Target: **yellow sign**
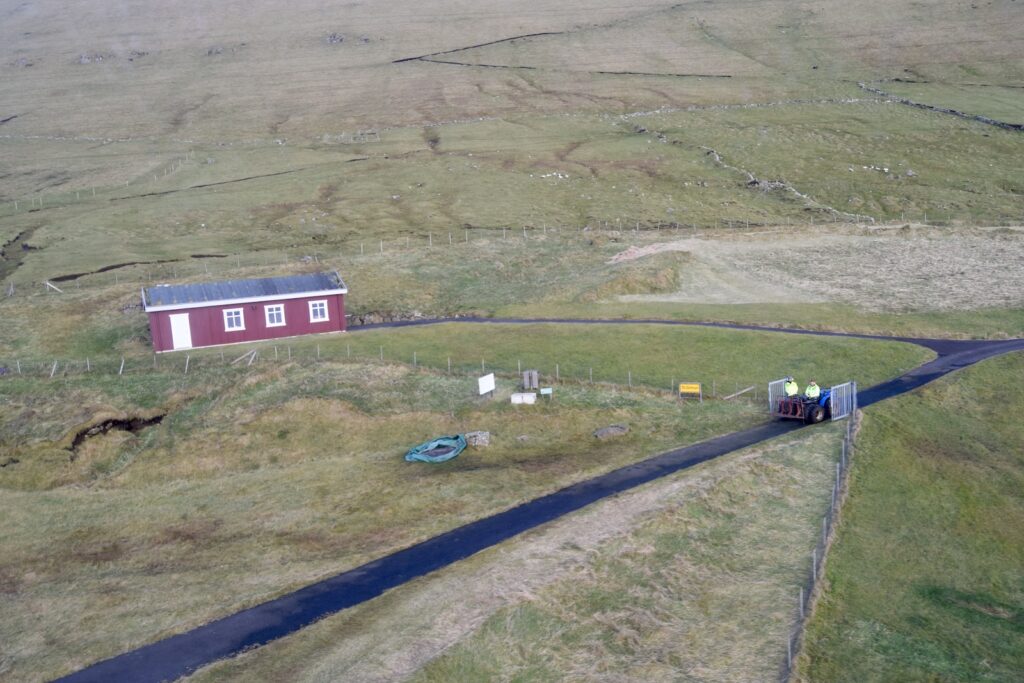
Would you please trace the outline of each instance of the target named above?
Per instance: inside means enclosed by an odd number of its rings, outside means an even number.
[[[693,395],[702,395],[701,383],[679,383],[679,392],[682,396],[684,394]]]

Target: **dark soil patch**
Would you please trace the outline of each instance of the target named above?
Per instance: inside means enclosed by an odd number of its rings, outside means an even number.
[[[15,575],[7,570],[0,568],[0,594],[14,594],[18,593],[20,586],[20,581]]]
[[[103,434],[113,429],[123,430],[133,433],[137,433],[148,427],[156,425],[161,423],[167,413],[161,413],[149,418],[136,416],[122,419],[114,418],[108,419],[78,431],[75,435],[67,449],[73,453],[90,437]]]
[[[162,196],[186,191],[230,184],[252,180],[284,175],[306,170],[306,167],[297,169],[253,176],[231,180],[201,184],[179,189],[160,191],[120,197],[114,197],[109,200],[110,202],[157,196]]]
[[[36,225],[21,232],[0,247],[0,281],[10,276],[20,267],[27,252],[39,249],[31,245],[28,241],[40,226]]]
[[[202,519],[185,522],[168,528],[162,531],[157,542],[161,544],[186,542],[191,543],[199,543],[210,539],[222,525],[222,521],[217,519]]]
[[[151,261],[127,262],[105,266],[95,270],[56,276],[49,279],[50,282],[64,282],[73,281],[82,277],[107,272],[118,269],[139,265],[145,265],[169,263],[176,262],[176,260],[157,260]]]
[[[81,550],[76,548],[74,555],[75,559],[83,562],[92,563],[110,562],[121,558],[125,553],[124,547],[116,541],[98,544]]]

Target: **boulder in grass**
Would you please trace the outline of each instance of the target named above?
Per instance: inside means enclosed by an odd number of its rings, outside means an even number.
[[[594,432],[594,436],[599,439],[604,440],[623,435],[629,432],[629,427],[626,425],[615,424],[599,429]]]
[[[487,431],[475,431],[464,434],[468,445],[474,447],[485,447],[490,445],[490,433]]]

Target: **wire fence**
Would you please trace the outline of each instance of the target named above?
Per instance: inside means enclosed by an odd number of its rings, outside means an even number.
[[[856,412],[847,420],[842,443],[840,457],[835,466],[835,475],[828,512],[821,519],[821,530],[811,554],[808,574],[799,589],[797,597],[795,625],[788,635],[786,645],[786,655],[779,680],[786,682],[794,680],[794,664],[803,645],[807,620],[812,610],[813,603],[820,597],[819,582],[823,577],[826,556],[835,532],[838,514],[848,489],[848,474],[853,454],[856,431],[855,423],[860,413]]]
[[[719,219],[712,222],[654,222],[618,219],[606,221],[591,221],[583,225],[536,224],[517,226],[474,227],[389,238],[360,238],[336,242],[323,249],[289,250],[268,250],[243,254],[194,254],[186,259],[155,260],[113,264],[89,272],[60,274],[46,279],[20,279],[11,274],[1,291],[4,299],[26,296],[54,296],[84,289],[124,285],[141,287],[162,282],[175,282],[183,279],[252,277],[252,270],[311,267],[337,267],[332,264],[412,253],[428,253],[432,250],[511,244],[525,245],[541,239],[570,239],[589,238],[595,235],[622,236],[630,234],[656,238],[663,235],[674,237],[696,236],[700,231],[714,228],[782,230],[808,222],[759,222],[746,219]],[[934,226],[961,224],[952,217],[947,222],[926,214],[919,217],[908,217],[876,224],[872,227],[894,226],[919,221]],[[1008,219],[984,223],[990,227],[1021,225],[1024,219]],[[834,220],[809,225],[832,225]]]
[[[56,381],[84,377],[120,377],[128,381],[134,377],[202,377],[204,373],[221,374],[226,371],[263,369],[269,367],[312,368],[327,363],[349,363],[400,364],[417,370],[455,377],[474,378],[491,373],[518,387],[526,370],[536,370],[541,386],[600,387],[622,391],[637,391],[696,401],[713,400],[756,403],[765,396],[761,379],[747,382],[703,376],[702,372],[681,370],[673,377],[670,371],[657,373],[610,366],[599,361],[589,362],[585,359],[552,360],[525,353],[522,358],[493,361],[483,357],[470,359],[453,355],[424,354],[403,349],[397,352],[383,345],[368,346],[349,342],[339,343],[336,339],[304,344],[255,342],[247,346],[214,347],[194,353],[181,351],[165,354],[88,357],[73,359],[0,359],[0,378],[25,378]],[[700,383],[701,395],[680,396],[679,383]]]

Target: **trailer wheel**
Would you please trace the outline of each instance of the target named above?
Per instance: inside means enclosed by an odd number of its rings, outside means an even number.
[[[816,404],[806,406],[805,413],[805,421],[809,424],[816,424],[822,422],[825,417],[825,410],[823,406]]]

